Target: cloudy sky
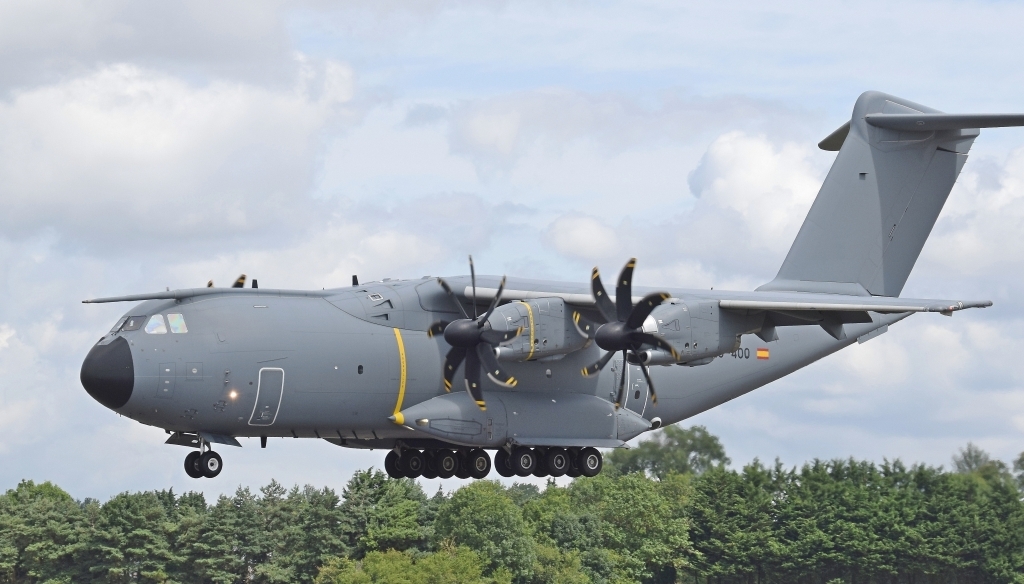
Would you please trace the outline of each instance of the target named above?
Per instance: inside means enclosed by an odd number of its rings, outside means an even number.
[[[80,361],[125,306],[79,304],[83,298],[199,286],[211,279],[225,285],[243,271],[270,288],[346,286],[352,273],[364,280],[461,273],[470,252],[484,272],[581,281],[595,263],[611,271],[636,254],[638,284],[750,289],[773,278],[833,158],[815,143],[847,120],[858,93],[875,88],[950,112],[1024,112],[1023,4],[1006,2],[792,2],[785,11],[757,2],[290,2],[60,2],[0,0],[0,490],[25,478],[56,481],[78,497],[106,498],[125,489],[201,489],[211,495],[271,480],[341,487],[353,470],[381,464],[382,453],[350,451],[309,440],[284,440],[225,451],[226,470],[217,481],[191,481],[180,468],[185,449],[163,445],[164,433],[119,417],[90,399],[78,381]],[[816,457],[898,458],[948,466],[950,455],[970,440],[1006,461],[1024,449],[1024,370],[1018,362],[1024,330],[1024,128],[984,131],[904,291],[905,296],[991,298],[996,306],[946,317],[915,315],[881,336],[691,420],[721,436],[735,464],[778,458],[791,465]]]

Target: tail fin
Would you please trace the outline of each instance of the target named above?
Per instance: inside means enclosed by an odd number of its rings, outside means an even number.
[[[857,99],[851,120],[820,143],[820,148],[839,152],[776,278],[758,290],[787,290],[898,297],[967,158],[967,154],[981,127],[1024,126],[1024,115],[951,115],[880,92],[866,92]]]

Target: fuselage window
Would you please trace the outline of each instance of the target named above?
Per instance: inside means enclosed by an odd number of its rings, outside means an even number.
[[[145,332],[148,334],[167,334],[167,329],[162,315],[157,314],[150,317],[150,318],[145,327]]]
[[[167,314],[167,319],[171,333],[179,334],[188,332],[183,315],[172,313]]]
[[[145,320],[145,315],[141,315],[137,316],[129,316],[125,321],[119,330],[123,331],[132,331],[137,330],[142,327]]]

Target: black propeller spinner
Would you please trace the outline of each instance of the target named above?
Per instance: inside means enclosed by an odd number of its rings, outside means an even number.
[[[471,255],[470,259],[471,277],[473,292],[473,309],[474,315],[471,319],[444,279],[438,278],[438,282],[453,301],[464,318],[453,321],[440,321],[433,324],[428,331],[430,337],[441,334],[447,343],[452,347],[446,356],[444,366],[444,383],[446,391],[451,391],[452,380],[459,366],[465,361],[464,377],[467,391],[481,410],[486,410],[481,384],[481,364],[486,370],[486,376],[496,383],[508,387],[514,387],[518,381],[501,368],[494,353],[494,347],[519,335],[523,331],[522,327],[515,331],[501,332],[492,329],[487,321],[500,301],[505,283],[504,276],[486,313],[478,317],[476,311],[476,295],[475,272]]]
[[[597,327],[593,337],[597,344],[607,352],[600,360],[582,370],[583,376],[593,375],[605,367],[617,352],[622,351],[623,364],[615,406],[617,410],[624,401],[626,368],[631,354],[635,363],[639,365],[646,380],[653,403],[657,403],[656,392],[647,367],[640,359],[638,352],[643,345],[650,345],[669,351],[677,361],[679,356],[674,347],[662,338],[642,331],[644,322],[654,309],[670,296],[666,293],[658,292],[646,295],[634,308],[632,303],[631,284],[636,258],[631,258],[621,271],[617,283],[615,304],[610,300],[601,281],[598,268],[593,269],[591,286],[596,305],[605,322]],[[580,319],[577,313],[573,318]]]

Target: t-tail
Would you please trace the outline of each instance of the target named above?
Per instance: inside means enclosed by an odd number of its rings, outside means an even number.
[[[949,114],[880,92],[864,92],[856,102],[851,120],[819,143],[820,149],[839,152],[776,278],[758,289],[898,297],[960,172],[980,128],[1024,126],[1024,114]]]

